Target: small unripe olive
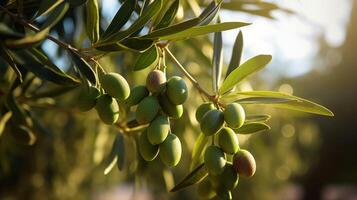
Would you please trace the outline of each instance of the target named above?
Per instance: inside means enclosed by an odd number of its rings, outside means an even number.
[[[98,99],[95,107],[100,118],[103,122],[110,125],[115,123],[118,120],[119,116],[119,106],[116,100],[107,94],[100,96]]]
[[[236,154],[233,161],[233,165],[235,170],[239,175],[247,177],[251,177],[255,174],[256,168],[256,164],[255,160],[253,156],[249,151],[241,149]]]
[[[111,96],[119,100],[123,100],[127,99],[130,94],[130,89],[129,85],[124,77],[123,78],[120,74],[111,72],[106,74],[101,77],[101,85],[104,90]]]
[[[216,191],[218,197],[223,200],[232,200],[232,194],[230,190],[218,190],[220,191]]]
[[[163,90],[164,86],[165,88],[166,81],[166,77],[165,73],[159,70],[152,70],[148,75],[146,81],[146,86],[148,90],[152,93],[158,93]]]
[[[210,199],[214,197],[216,194],[213,187],[212,186],[211,182],[207,179],[205,179],[199,183],[197,191],[199,196],[202,198],[206,199]]]
[[[172,76],[167,82],[167,90],[166,92],[169,99],[173,104],[178,105],[182,104],[187,100],[188,96],[188,90],[185,82],[182,78],[177,76]]]
[[[82,86],[80,93],[78,97],[78,107],[80,111],[87,111],[93,108],[96,104],[97,99],[100,95],[100,94],[99,90],[95,87],[91,86],[87,87],[86,86]]]
[[[168,135],[170,130],[170,124],[168,118],[163,116],[158,116],[153,120],[147,130],[147,132],[148,138],[151,144],[156,145],[161,143],[164,142],[164,141]]]
[[[213,175],[218,175],[222,173],[226,164],[226,157],[224,153],[219,147],[211,145],[207,147],[204,156],[204,161],[209,173]]]
[[[195,116],[197,121],[200,122],[202,118],[208,111],[216,109],[215,108],[215,107],[213,103],[207,102],[202,104],[197,108]]]
[[[162,162],[171,167],[173,167],[177,165],[181,159],[182,151],[181,143],[179,139],[176,135],[170,133],[167,137],[164,142],[160,144],[160,158],[162,161]]]
[[[141,134],[138,141],[138,146],[140,155],[142,156],[144,160],[149,161],[151,161],[155,159],[159,153],[159,146],[157,145],[152,145],[149,141],[147,137],[147,130],[144,130]]]
[[[147,96],[149,97],[145,97],[139,104],[136,111],[136,121],[141,124],[146,124],[150,122],[154,119],[157,114],[159,110],[159,105],[158,101],[155,97],[151,96]]]
[[[131,91],[129,97],[125,100],[126,105],[131,106],[136,105],[142,100],[149,95],[149,92],[145,86],[141,85],[140,85],[131,89]]]
[[[177,119],[181,117],[183,113],[183,106],[181,105],[175,105],[170,102],[168,98],[165,94],[161,94],[159,97],[159,102],[161,107],[165,114],[166,114],[170,117],[174,119]]]
[[[233,190],[238,184],[239,178],[238,174],[234,169],[232,164],[227,163],[225,167],[224,166],[224,170],[221,174],[217,175],[209,175],[209,178],[211,182],[212,186],[218,190]]]
[[[213,135],[217,133],[222,127],[224,123],[224,118],[223,113],[219,110],[218,110],[214,109],[216,110],[211,110],[206,113],[203,117],[200,123],[200,127],[202,132],[207,136]]]
[[[222,150],[226,153],[230,154],[234,154],[238,151],[239,147],[239,144],[238,139],[235,133],[231,128],[227,127],[224,127],[219,131],[218,136],[218,143]]]
[[[244,109],[240,104],[236,103],[232,103],[227,105],[224,111],[224,118],[227,124],[232,128],[239,128],[244,124],[245,118],[245,113]]]

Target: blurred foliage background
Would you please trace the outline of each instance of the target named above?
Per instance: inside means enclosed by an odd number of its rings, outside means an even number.
[[[240,136],[240,143],[242,147],[250,150],[257,160],[257,174],[251,179],[241,179],[233,195],[238,199],[292,199],[357,199],[357,147],[355,104],[357,97],[355,74],[357,69],[356,49],[357,43],[357,12],[357,2],[350,0],[343,1],[331,0],[323,1],[311,12],[322,13],[322,18],[329,19],[344,14],[346,18],[341,28],[342,36],[332,30],[332,36],[340,37],[339,42],[329,43],[325,32],[332,29],[319,28],[300,33],[306,24],[315,28],[314,15],[308,19],[302,9],[312,9],[309,1],[298,0],[292,5],[283,1],[272,1],[277,7],[270,10],[260,6],[260,1],[233,0],[224,3],[221,15],[223,21],[235,20],[253,22],[251,26],[242,29],[245,41],[243,57],[245,59],[256,53],[272,53],[273,62],[268,69],[239,85],[238,89],[268,89],[286,92],[319,102],[331,109],[335,114],[335,118],[317,117],[300,113],[275,109],[265,106],[253,106],[247,107],[249,113],[267,113],[273,116],[269,123],[273,129],[250,136]],[[32,146],[24,146],[16,143],[6,129],[0,138],[0,199],[91,199],[98,200],[121,199],[198,199],[194,186],[176,193],[167,193],[169,189],[186,174],[190,167],[191,151],[195,140],[199,133],[198,124],[194,118],[195,109],[202,101],[197,91],[189,83],[190,91],[189,103],[185,104],[184,117],[173,122],[173,132],[179,136],[184,146],[183,158],[176,169],[169,169],[159,162],[146,163],[139,159],[132,136],[125,136],[126,154],[124,170],[115,169],[107,175],[102,174],[107,164],[106,159],[118,130],[99,121],[94,110],[86,113],[79,113],[75,108],[78,91],[74,90],[58,97],[43,99],[29,103],[38,132],[36,143]],[[211,91],[211,77],[212,35],[183,41],[170,45],[172,51],[190,73],[194,75],[206,90]],[[82,23],[83,7],[70,8],[63,20],[51,30],[51,34],[79,47],[85,47],[89,44]],[[109,71],[115,71],[124,74],[132,86],[143,83],[148,70],[133,73],[131,69],[137,55],[129,52],[110,53],[99,61]],[[65,52],[50,41],[46,41],[41,47],[64,70],[69,70],[70,62]],[[121,4],[114,0],[101,0],[102,27],[106,27]],[[203,1],[183,1],[177,19],[193,17],[207,2]],[[6,78],[10,72],[4,63],[0,63],[0,101],[3,101],[1,90],[8,87]],[[234,41],[232,35],[237,33],[224,33],[226,65]],[[54,86],[49,84],[43,87],[40,82],[35,83],[28,92],[47,90]],[[336,5],[336,13],[324,14],[325,4]],[[168,62],[168,74],[183,76],[172,64]],[[305,57],[290,57],[279,49],[296,53],[305,52]],[[301,21],[290,24],[291,32],[285,32],[281,28],[295,20]],[[310,40],[297,44],[295,38],[299,35]],[[271,35],[274,40],[264,40],[266,35]],[[282,39],[284,43],[284,48],[277,47]],[[288,6],[290,11],[278,8]],[[243,1],[250,5],[241,7]],[[346,5],[339,10],[341,2]],[[298,69],[294,63],[301,65]],[[0,12],[0,17],[6,16]]]

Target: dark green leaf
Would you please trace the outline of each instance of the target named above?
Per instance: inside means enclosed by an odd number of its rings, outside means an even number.
[[[86,4],[86,31],[89,38],[92,42],[93,43],[95,43],[99,38],[99,24],[100,20],[99,11],[98,1],[96,0],[88,0]]]
[[[262,114],[264,115],[246,115],[245,122],[245,123],[260,122],[264,122],[268,121],[271,117],[272,116],[268,115]]]
[[[116,14],[106,30],[105,31],[101,36],[103,40],[110,36],[117,31],[118,31],[126,24],[133,12],[136,4],[137,2],[137,0],[126,0],[122,5]]]
[[[194,146],[192,152],[192,159],[190,167],[190,169],[194,169],[192,168],[197,166],[196,165],[202,161],[201,158],[203,154],[205,148],[209,141],[208,137],[207,137],[202,133],[200,133],[194,144]]]
[[[210,33],[224,31],[233,29],[249,25],[249,23],[239,22],[224,22],[226,23],[215,24],[202,26],[194,27],[191,28],[180,32],[165,36],[160,37],[160,40],[180,40],[184,39],[201,35],[204,35]]]
[[[205,178],[208,174],[207,170],[204,164],[202,164],[200,165],[186,176],[182,181],[177,184],[174,188],[169,191],[171,192],[175,192],[179,190],[192,185],[198,183]]]
[[[221,78],[223,61],[222,56],[223,58],[223,45],[222,32],[217,32],[215,33],[214,33],[213,52],[213,57],[212,76],[213,82],[212,80],[213,87],[213,91],[217,92],[218,90]],[[220,19],[218,17],[217,24],[219,24],[220,23]]]
[[[70,5],[75,7],[85,4],[87,1],[88,0],[65,0],[70,3]]]
[[[129,38],[125,39],[119,43],[102,46],[95,48],[101,51],[111,52],[116,51],[120,51],[127,50],[137,52],[141,52],[145,51],[151,47],[153,45],[154,41],[150,39],[148,39],[133,37],[134,38]]]
[[[230,94],[226,95],[227,98],[234,97],[234,96],[239,97],[243,96],[254,97],[283,98],[293,100],[282,103],[278,103],[274,104],[271,105],[275,107],[288,109],[300,111],[310,113],[328,116],[334,116],[334,114],[328,109],[320,105],[302,98],[291,95],[285,93],[270,91],[249,91],[245,92],[237,92]]]
[[[81,73],[83,75],[93,84],[95,85],[96,83],[96,78],[95,73],[89,64],[82,58],[76,54],[70,51],[72,59],[77,68]]]
[[[272,57],[273,56],[267,55],[259,55],[250,59],[234,70],[228,76],[224,81],[221,86],[219,90],[219,94],[224,94],[229,91],[237,84],[242,80],[253,73],[263,68],[271,61]]]
[[[50,13],[44,23],[41,27],[41,31],[42,30],[49,28],[49,29],[56,25],[64,16],[67,11],[69,8],[69,3],[65,2],[63,2],[52,11]]]
[[[218,12],[220,8],[221,4],[223,1],[224,0],[220,0],[218,3],[218,4],[214,1],[211,2],[205,9],[201,14],[199,17],[201,20],[199,24],[200,25],[206,25],[210,23],[214,18]]]
[[[136,71],[144,69],[149,67],[156,66],[158,62],[159,59],[157,47],[156,46],[152,46],[151,48],[139,55],[135,63],[133,70]]]
[[[162,18],[159,23],[155,26],[154,30],[155,30],[168,27],[174,20],[176,16],[179,6],[180,1],[179,0],[175,0],[170,6],[168,10],[167,10]]]
[[[107,175],[114,167],[117,164],[119,170],[121,170],[123,166],[125,157],[124,140],[123,136],[120,132],[116,137],[113,143],[111,151],[105,162],[106,166],[105,171],[104,169],[104,174]]]
[[[230,63],[229,62],[228,68],[226,73],[226,77],[227,79],[228,75],[240,65],[243,49],[243,35],[241,31],[240,31],[237,36],[233,47],[232,52]]]
[[[0,23],[0,34],[1,38],[8,39],[6,38],[16,39],[24,37],[24,35],[13,30],[5,24],[4,23]]]
[[[34,15],[33,19],[34,19],[43,15],[45,15],[50,12],[58,6],[62,1],[58,0],[41,0],[40,6],[36,14],[37,15]]]
[[[50,68],[46,66],[38,61],[27,51],[15,51],[17,52],[12,52],[13,57],[15,61],[17,64],[22,66],[33,73],[34,74],[39,78],[45,80],[58,84],[65,85],[76,85],[80,82],[79,81],[63,73],[61,73]]]
[[[53,69],[54,70],[55,70],[61,73],[65,73],[53,63],[44,52],[39,50],[35,48],[31,48],[27,50],[28,52],[40,62]]]
[[[23,78],[22,78],[23,76],[21,72],[18,68],[15,62],[11,56],[8,50],[0,44],[0,55],[10,66],[12,68],[16,74],[20,81],[21,82],[23,82]]]
[[[269,130],[270,130],[270,126],[264,123],[252,122],[254,123],[247,123],[245,124],[241,127],[237,129],[234,129],[234,131],[238,134],[250,134],[262,131]]]
[[[127,30],[123,31],[119,31],[115,33],[106,39],[102,41],[100,41],[95,45],[96,47],[105,46],[117,43],[128,37],[140,29],[149,21],[155,16],[160,9],[162,4],[162,0],[155,0],[154,2],[150,4],[140,16]]]
[[[34,94],[27,98],[32,99],[36,99],[48,97],[54,97],[62,95],[68,92],[73,90],[73,89],[77,87],[77,85],[75,86],[61,86],[54,88],[49,89],[45,91],[38,92]]]
[[[41,31],[33,34],[26,35],[25,37],[18,39],[10,39],[5,41],[5,45],[10,48],[17,49],[28,48],[37,45],[44,40],[49,32],[49,29],[45,29]]]

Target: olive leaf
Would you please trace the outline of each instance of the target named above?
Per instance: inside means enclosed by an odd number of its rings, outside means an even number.
[[[107,175],[114,167],[117,164],[118,169],[121,170],[124,164],[125,156],[124,138],[122,134],[123,133],[118,133],[113,143],[111,151],[105,162],[106,166],[105,171],[104,169],[104,174]]]
[[[229,64],[228,67],[226,74],[226,79],[228,76],[228,75],[240,65],[243,49],[243,35],[241,31],[240,31],[237,36],[234,43],[232,51],[231,59]]]
[[[245,124],[241,127],[237,129],[234,129],[234,131],[238,134],[250,134],[262,131],[269,130],[270,130],[270,126],[267,125],[267,124],[259,122],[254,122],[250,123],[247,123]]]
[[[0,117],[0,136],[1,136],[5,128],[6,124],[11,117],[12,116],[12,112],[10,111],[8,112],[7,112]]]
[[[250,97],[246,98],[242,98],[235,101],[238,103],[243,104],[269,104],[284,103],[292,101],[294,101],[295,100],[285,98],[267,97]]]
[[[155,30],[167,27],[173,22],[175,18],[178,10],[180,1],[179,0],[175,0],[170,6],[167,10],[162,18],[159,23],[155,26],[153,30]]]
[[[69,7],[69,3],[67,2],[62,2],[62,3],[50,12],[45,21],[42,25],[40,29],[43,30],[49,28],[49,29],[56,25],[64,16],[67,11],[68,11]]]
[[[159,58],[158,51],[157,47],[155,45],[151,47],[151,48],[139,55],[134,65],[133,69],[134,71],[138,71],[149,67],[156,66],[158,62]]]
[[[1,58],[3,58],[10,66],[14,71],[15,72],[17,76],[21,83],[22,81],[23,83],[23,77],[22,73],[19,69],[9,52],[4,46],[0,44],[0,54]]]
[[[97,80],[96,77],[95,73],[91,67],[85,60],[75,53],[71,52],[70,52],[72,59],[72,60],[77,68],[91,83],[95,85]]]
[[[47,29],[43,29],[42,31],[27,35],[25,37],[18,39],[10,39],[5,41],[5,45],[10,48],[17,49],[28,48],[37,45],[44,40],[49,32],[49,28],[45,28]]]
[[[255,115],[251,114],[253,115],[246,115],[245,122],[245,123],[260,122],[266,122],[272,117],[269,115],[263,114]]]
[[[229,91],[237,84],[242,80],[253,73],[263,68],[271,61],[272,57],[273,56],[267,55],[259,55],[250,59],[231,72],[223,82],[220,88],[219,89],[219,94],[224,94]]]
[[[212,76],[213,82],[212,80],[213,91],[216,92],[217,92],[219,87],[222,71],[223,61],[222,56],[223,58],[223,45],[222,32],[217,32],[215,33],[214,34],[213,49],[212,72]],[[218,25],[220,23],[220,19],[218,17],[217,21]]]
[[[0,34],[1,38],[8,39],[6,38],[17,39],[24,37],[24,35],[15,31],[9,27],[4,23],[0,23]]]
[[[100,20],[99,11],[98,1],[96,0],[87,0],[86,7],[86,31],[88,36],[92,42],[93,43],[95,43],[99,38],[99,24]]]
[[[126,0],[122,5],[112,20],[108,27],[102,35],[101,38],[103,40],[107,38],[117,31],[119,31],[127,22],[132,14],[137,3],[137,0]]]
[[[181,181],[173,188],[169,191],[171,192],[175,192],[182,189],[192,185],[198,183],[204,179],[208,174],[208,172],[204,164],[201,164],[191,172]]]
[[[236,92],[229,94],[225,95],[222,99],[230,99],[230,101],[235,101],[239,99],[243,96],[247,97],[262,98],[269,98],[284,99],[288,99],[292,101],[280,102],[272,103],[271,106],[299,111],[316,114],[328,116],[334,116],[333,112],[328,109],[325,107],[318,104],[305,99],[284,93],[280,92],[268,91],[245,91],[241,92]],[[255,103],[259,104],[259,101]]]
[[[35,15],[34,15],[32,19],[35,19],[41,16],[45,15],[50,12],[54,9],[61,3],[64,1],[62,0],[41,0],[40,6],[38,10]]]
[[[122,51],[126,50],[136,52],[142,52],[148,50],[154,43],[154,41],[150,39],[146,39],[139,37],[130,37],[132,38],[127,38],[123,40],[120,42],[103,46],[96,47],[96,49],[100,50],[101,51],[106,51],[110,52],[117,51]]]
[[[205,148],[209,141],[208,137],[204,136],[206,135],[202,133],[200,133],[194,144],[191,157],[192,159],[190,167],[190,169],[193,169],[197,164],[201,162],[201,158],[203,154]]]

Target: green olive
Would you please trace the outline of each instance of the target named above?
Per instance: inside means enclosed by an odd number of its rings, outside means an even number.
[[[163,143],[160,144],[160,158],[162,161],[162,162],[171,167],[172,167],[176,166],[179,162],[181,158],[182,152],[181,142],[177,136],[173,134],[169,134]]]
[[[218,136],[218,143],[219,145],[225,153],[230,154],[234,154],[238,151],[239,147],[239,144],[238,139],[235,133],[231,128],[227,127],[224,127],[219,131]]]
[[[159,97],[159,102],[161,107],[165,114],[166,114],[170,117],[174,119],[179,119],[183,114],[183,106],[181,105],[175,105],[170,102],[168,98],[165,94],[161,94]]]
[[[152,93],[158,93],[162,91],[165,87],[166,81],[166,77],[165,73],[159,70],[152,70],[148,75],[146,81],[146,86],[148,90]]]
[[[101,85],[104,90],[111,96],[121,101],[126,99],[129,97],[130,93],[130,88],[128,83],[124,77],[117,73],[111,73],[113,72],[105,74],[101,78]]]
[[[159,104],[157,99],[153,96],[147,96],[149,97],[145,97],[139,104],[136,111],[136,121],[141,124],[146,124],[150,122],[154,119],[157,114],[159,110]]]
[[[213,103],[207,102],[202,104],[197,108],[195,116],[197,121],[200,122],[203,117],[208,111],[216,109],[215,108],[215,107]]]
[[[207,136],[213,135],[217,133],[223,126],[224,122],[224,118],[223,113],[219,110],[210,110],[204,115],[200,123],[200,127],[202,132]]]
[[[236,103],[232,103],[227,105],[224,111],[224,118],[229,127],[234,128],[239,128],[244,124],[245,118],[245,113],[244,109],[240,104]]]
[[[164,142],[164,141],[168,135],[170,130],[170,124],[168,118],[163,116],[158,116],[152,121],[147,130],[147,132],[148,138],[151,144],[156,145],[161,143]]]
[[[134,87],[131,91],[129,97],[125,100],[126,105],[131,106],[136,105],[142,100],[149,95],[149,92],[145,86],[141,85]]]
[[[91,86],[87,87],[88,86],[82,86],[81,89],[80,93],[78,97],[78,107],[80,111],[87,111],[93,108],[96,104],[97,99],[100,95],[100,94],[99,90],[95,87]]]
[[[147,130],[144,130],[141,134],[139,138],[138,145],[140,155],[142,156],[144,160],[149,161],[151,161],[155,159],[159,153],[159,146],[157,145],[152,145],[149,141],[147,135]]]
[[[211,182],[212,186],[218,190],[232,190],[238,185],[239,177],[232,164],[227,163],[225,167],[224,166],[224,170],[221,174],[217,175],[209,175],[209,178]]]
[[[169,99],[173,104],[178,105],[182,104],[187,100],[188,96],[188,90],[185,82],[182,78],[177,76],[172,76],[167,82],[167,90],[166,92]]]
[[[251,177],[255,174],[256,168],[256,164],[255,160],[253,156],[249,151],[242,149],[238,151],[234,157],[233,164],[235,170],[239,175],[247,177]]]
[[[226,157],[224,153],[219,147],[211,145],[212,146],[207,147],[204,156],[204,161],[209,173],[213,175],[218,175],[222,173],[226,164]]]
[[[119,118],[119,106],[116,100],[107,94],[100,96],[97,101],[96,107],[95,107],[100,118],[103,122],[110,125],[115,123]]]

